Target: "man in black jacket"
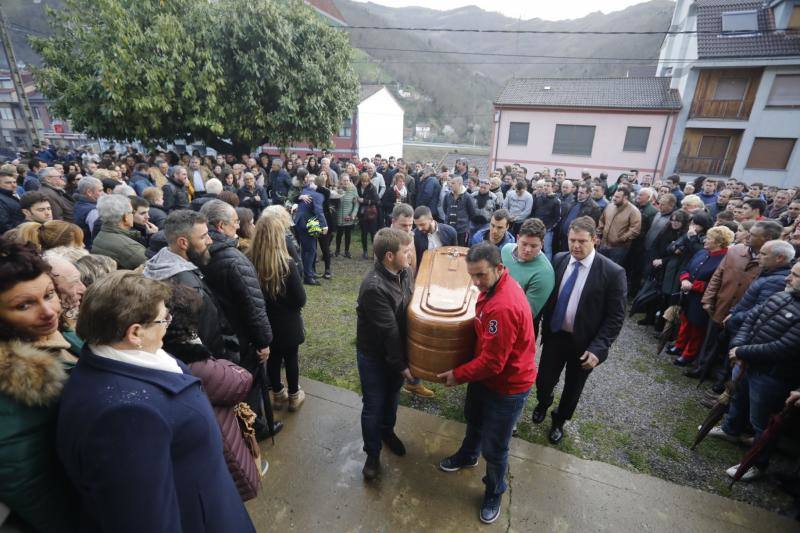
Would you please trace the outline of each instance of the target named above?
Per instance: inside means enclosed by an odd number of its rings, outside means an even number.
[[[168,212],[179,209],[188,209],[190,205],[189,195],[187,187],[188,173],[186,169],[179,165],[173,166],[172,174],[168,179],[167,183],[162,187],[164,200],[163,203],[163,209]]]
[[[543,348],[536,384],[538,404],[533,413],[533,422],[538,424],[544,420],[548,409],[553,402],[553,391],[566,365],[564,389],[557,409],[552,412],[552,425],[549,435],[550,443],[557,444],[563,437],[563,424],[572,417],[587,379],[592,370],[606,359],[611,345],[619,334],[625,317],[626,291],[625,270],[595,251],[597,236],[595,223],[590,217],[580,217],[571,222],[568,237],[569,251],[556,254],[553,263],[556,277],[554,290],[544,308],[542,328]]]
[[[201,207],[201,212],[208,220],[209,235],[212,241],[209,249],[211,256],[209,263],[201,268],[207,283],[217,299],[228,322],[238,338],[240,355],[239,364],[254,375],[254,386],[246,399],[258,416],[255,426],[258,437],[265,439],[267,430],[261,407],[261,382],[265,371],[263,363],[268,357],[273,335],[260,285],[253,265],[236,246],[239,221],[236,211],[232,206],[220,200],[212,200]]]
[[[421,262],[423,253],[428,250],[444,246],[458,246],[456,230],[447,224],[436,222],[428,206],[422,205],[415,209],[414,214],[414,246],[416,254],[416,259],[418,266]]]
[[[0,235],[24,222],[25,218],[22,212],[17,194],[16,168],[12,165],[3,165],[0,169]]]
[[[560,222],[558,226],[557,236],[558,244],[557,251],[568,251],[569,248],[567,240],[569,228],[571,222],[580,217],[589,216],[597,223],[602,213],[602,209],[597,204],[591,197],[591,186],[584,183],[578,185],[576,193],[576,202],[567,204],[562,202]]]
[[[399,456],[406,455],[405,447],[394,431],[400,388],[405,378],[410,381],[414,379],[409,369],[405,350],[406,332],[406,310],[412,295],[412,275],[409,268],[411,259],[412,242],[409,234],[399,229],[383,228],[375,236],[373,245],[375,257],[375,263],[361,283],[357,306],[357,362],[363,396],[363,406],[361,416],[361,425],[367,459],[362,472],[366,480],[372,480],[378,476],[380,468],[379,458],[383,440],[393,453]]]
[[[757,439],[766,428],[770,416],[780,411],[786,398],[800,383],[800,356],[797,351],[800,344],[800,263],[796,263],[786,279],[786,290],[772,296],[763,304],[750,312],[731,343],[730,360],[743,362],[746,367],[744,375],[740,379],[728,412],[721,427],[713,428],[709,435],[732,441],[740,440],[748,420],[755,431]],[[741,478],[745,481],[753,480],[764,474],[772,447],[768,446],[756,457],[753,468]],[[739,465],[735,465],[726,471],[732,478]]]
[[[558,197],[553,191],[553,180],[545,180],[542,190],[542,194],[534,197],[533,207],[531,216],[540,219],[545,224],[546,230],[545,238],[543,246],[543,251],[548,259],[552,261],[554,231],[558,224],[561,216],[561,203]]]

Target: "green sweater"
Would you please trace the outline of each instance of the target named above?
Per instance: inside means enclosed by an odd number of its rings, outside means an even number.
[[[507,267],[512,278],[517,281],[525,293],[534,318],[538,317],[550,296],[555,284],[555,277],[554,270],[544,253],[540,253],[532,261],[522,262],[517,259],[514,253],[518,245],[514,243],[508,243],[501,249],[502,263]]]

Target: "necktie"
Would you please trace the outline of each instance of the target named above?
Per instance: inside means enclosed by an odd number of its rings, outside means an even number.
[[[557,332],[561,330],[563,324],[571,294],[575,286],[581,264],[577,261],[572,264],[573,269],[566,281],[558,297],[550,323],[551,332]]]

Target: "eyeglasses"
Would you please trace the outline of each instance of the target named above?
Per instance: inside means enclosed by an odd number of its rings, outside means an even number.
[[[173,319],[172,315],[168,313],[165,317],[166,318],[158,320],[154,320],[153,319],[152,324],[163,324],[167,326],[169,326],[171,323]]]

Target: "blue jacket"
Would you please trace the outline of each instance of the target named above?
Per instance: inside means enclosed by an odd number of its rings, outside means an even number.
[[[680,275],[681,280],[687,279],[694,284],[686,296],[685,303],[685,312],[689,322],[694,325],[703,326],[707,325],[709,317],[707,313],[702,307],[701,300],[707,284],[727,252],[727,248],[711,253],[703,248],[694,254]]]
[[[75,194],[74,199],[75,197],[76,202],[74,207],[73,218],[74,223],[80,227],[84,234],[84,243],[87,249],[90,249],[93,241],[93,233],[87,222],[87,218],[90,212],[97,208],[96,202],[83,195]]]
[[[421,181],[416,192],[416,206],[420,206],[424,205],[430,208],[433,216],[438,217],[438,208],[441,191],[441,187],[436,176],[432,175]]]
[[[85,348],[64,389],[58,421],[56,449],[68,475],[82,496],[81,520],[83,532],[113,531],[118,533],[161,532],[255,532],[226,464],[219,425],[199,379],[190,374],[187,367],[179,362],[183,374],[144,368],[100,357]]]
[[[750,285],[740,300],[730,311],[731,317],[725,325],[731,328],[730,332],[736,332],[745,320],[747,313],[758,305],[763,304],[768,298],[777,293],[784,291],[786,286],[786,279],[791,271],[789,266],[782,268],[762,271],[756,279],[752,281]]]
[[[457,246],[457,237],[456,230],[451,226],[443,223],[437,222],[439,237],[442,242],[442,246]],[[418,228],[414,228],[414,243],[417,260],[417,264],[421,263],[423,253],[428,249],[429,242],[427,233],[421,232]]]
[[[33,172],[29,171],[26,175],[23,182],[23,187],[26,192],[38,190],[41,185],[41,183],[37,174]]]
[[[140,172],[134,172],[130,181],[130,184],[135,191],[138,196],[142,196],[143,192],[146,188],[155,187],[156,186],[149,174]]]
[[[318,220],[322,229],[328,226],[323,207],[324,198],[322,194],[306,186],[302,191],[300,195],[307,195],[311,197],[312,202],[308,203],[301,201],[298,202],[298,208],[295,214],[294,219],[295,227],[298,232],[307,232],[306,229],[307,222],[315,216]]]
[[[488,227],[477,231],[472,237],[470,243],[471,245],[475,245],[485,240],[488,241],[489,239],[489,229]],[[497,244],[497,247],[501,249],[505,244],[514,243],[516,242],[514,236],[509,232],[507,230],[504,236],[500,243]]]
[[[11,192],[4,190],[0,190],[0,235],[24,222],[25,218],[21,210],[19,201]]]
[[[283,168],[276,172],[272,171],[269,174],[269,180],[271,191],[271,198],[273,203],[279,205],[283,205],[287,199],[289,191],[291,187],[292,178],[286,170]]]

